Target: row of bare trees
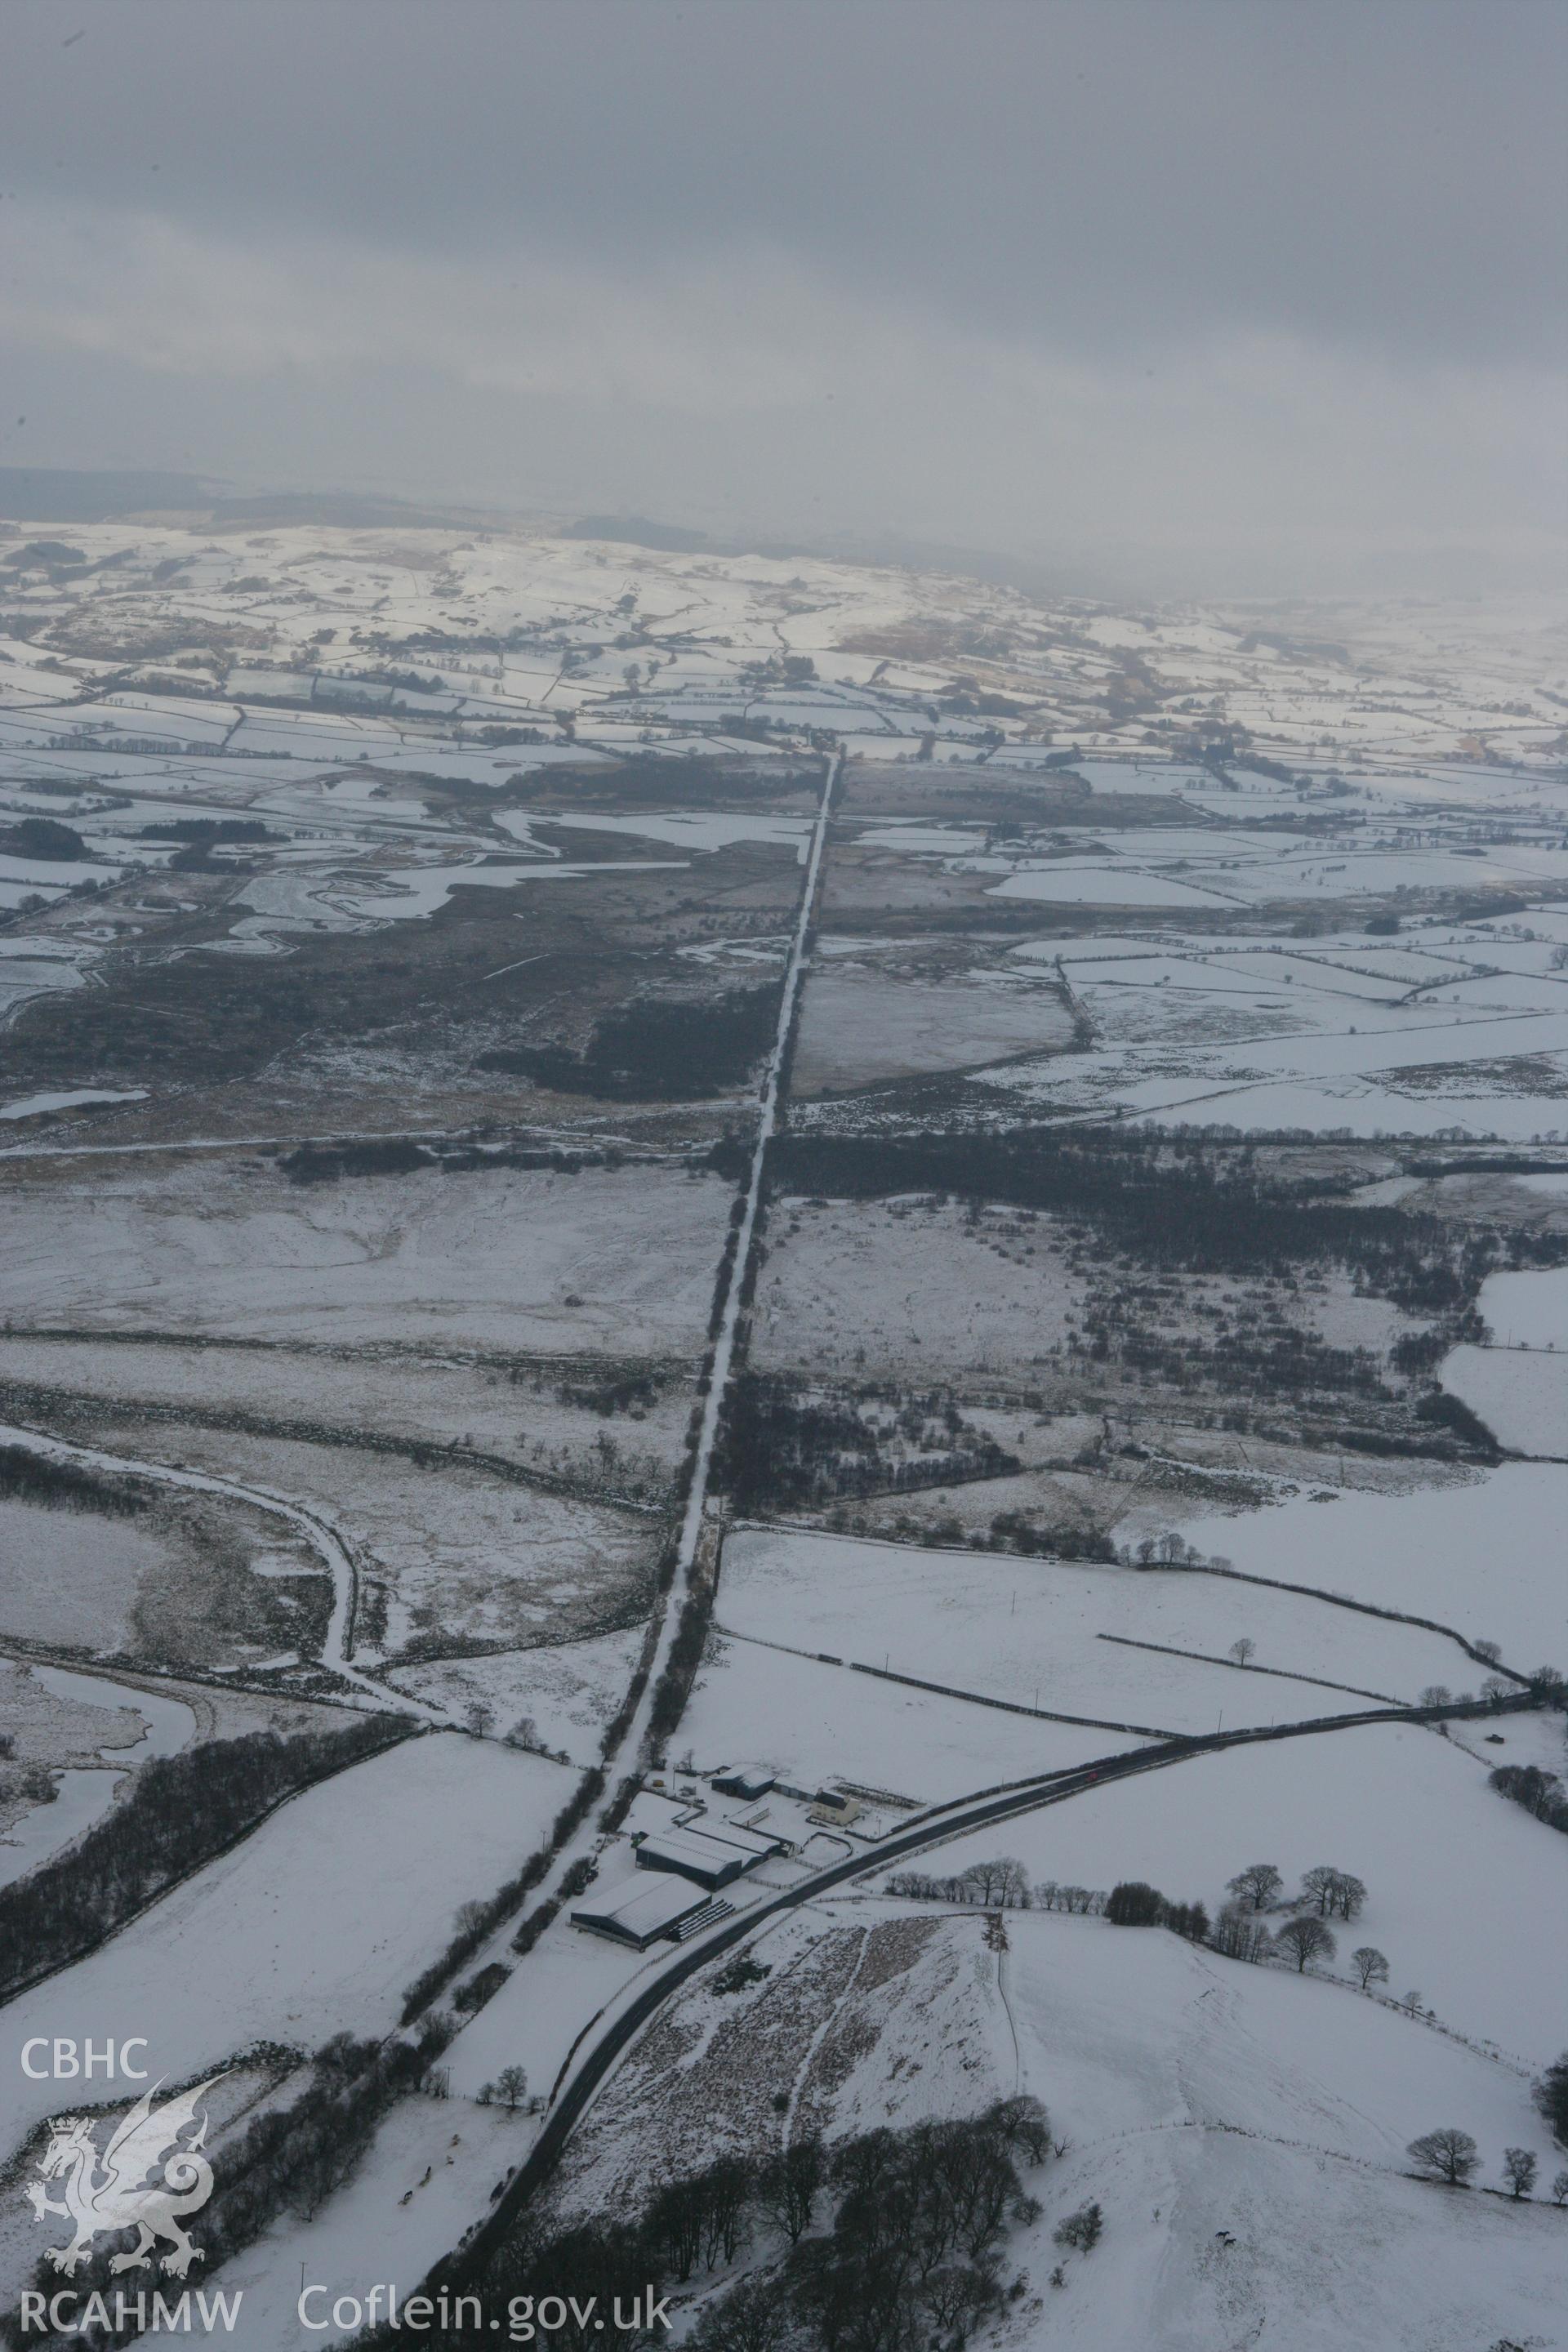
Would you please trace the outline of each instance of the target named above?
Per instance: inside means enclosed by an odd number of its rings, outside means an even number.
[[[1076,1908],[1087,1912],[1104,1908],[1105,1895],[1087,1888],[1062,1889],[1053,1881],[1034,1888],[1023,1864],[1016,1857],[1002,1856],[969,1864],[962,1872],[943,1877],[914,1871],[894,1874],[888,1882],[889,1893],[901,1897],[991,1908]],[[1082,1899],[1070,1904],[1059,1899],[1067,1893]],[[1051,1901],[1047,1900],[1047,1884]]]
[[[1079,1916],[1102,1916],[1117,1926],[1164,1926],[1191,1941],[1207,1943],[1226,1956],[1253,1962],[1275,1958],[1302,1972],[1336,1958],[1339,1945],[1327,1921],[1335,1916],[1352,1921],[1364,1906],[1367,1891],[1362,1879],[1333,1865],[1316,1865],[1304,1874],[1293,1914],[1273,1932],[1264,1920],[1281,1906],[1282,1875],[1271,1863],[1250,1865],[1228,1883],[1230,1900],[1213,1925],[1202,1902],[1173,1902],[1159,1890],[1141,1881],[1121,1882],[1109,1892],[1048,1879],[1032,1885],[1023,1864],[1015,1857],[1002,1856],[970,1864],[947,1877],[914,1871],[893,1874],[887,1882],[889,1895],[984,1908],[1062,1910]],[[1376,1948],[1363,1944],[1351,1957],[1363,1991],[1389,1977],[1388,1961]]]
[[[1413,2140],[1405,2150],[1420,2175],[1448,2186],[1468,2187],[1482,2162],[1477,2142],[1470,2134],[1453,2126],[1441,2126]],[[1514,2200],[1531,2196],[1539,2171],[1539,2160],[1534,2151],[1516,2146],[1505,2148],[1500,2170]],[[1568,2168],[1555,2174],[1549,2191],[1554,2204],[1568,2205]]]
[[[1289,1907],[1313,1911],[1321,1917],[1340,1916],[1348,1923],[1354,1919],[1367,1901],[1367,1890],[1362,1879],[1334,1865],[1319,1864],[1303,1873],[1300,1892]],[[1273,1863],[1254,1863],[1227,1882],[1226,1890],[1236,1906],[1255,1913],[1273,1911],[1285,1906],[1283,1875]]]
[[[1489,1777],[1491,1789],[1526,1810],[1533,1818],[1559,1831],[1568,1832],[1568,1793],[1560,1776],[1535,1766],[1504,1766],[1495,1769]]]
[[[93,1948],[181,1877],[240,1841],[283,1800],[415,1733],[407,1717],[379,1715],[348,1716],[326,1728],[271,1729],[199,1743],[176,1755],[153,1758],[140,1767],[127,1793],[104,1819],[37,1869],[0,1890],[0,1997]]]

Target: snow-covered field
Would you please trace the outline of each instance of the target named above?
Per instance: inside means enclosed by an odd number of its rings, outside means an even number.
[[[197,1729],[196,1713],[182,1701],[102,1678],[39,1664],[28,1668],[0,1659],[0,1717],[12,1747],[5,1763],[21,1763],[24,1771],[0,1773],[0,1885],[22,1877],[102,1818],[125,1784],[125,1776],[151,1758],[174,1755],[188,1745]],[[47,1767],[43,1797],[25,1775],[26,1767]]]
[[[541,1940],[529,1960],[461,2032],[447,2055],[454,2092],[467,2100],[509,2064],[522,2064],[532,2087],[542,2095],[552,2091],[584,2024],[631,1984],[656,1971],[669,1955],[657,1944],[645,1955],[560,1921]],[[626,1875],[626,1849],[618,1846],[606,1868],[606,1881]]]
[[[236,1851],[213,1862],[95,1953],[11,2004],[5,2022],[16,2044],[34,2032],[54,2033],[63,2017],[92,2018],[96,2033],[146,2034],[153,2074],[185,2077],[265,2037],[312,2051],[336,2032],[383,2033],[395,2022],[405,1984],[446,1946],[455,1908],[478,1892],[490,1893],[527,1860],[576,1782],[565,1768],[454,1733],[414,1739],[308,1790],[283,1807]],[[13,2140],[60,2104],[58,2084],[15,2085],[8,2111]]]
[[[1088,1050],[1054,1049],[1048,1061],[1021,1061],[990,1074],[994,1084],[1042,1117],[1120,1111],[1163,1123],[1417,1136],[1460,1132],[1524,1140],[1568,1133],[1568,1008],[1550,910],[1535,924],[1500,919],[1456,927],[1432,918],[1394,949],[1350,921],[1306,941],[1249,920],[1237,937],[1165,923],[1157,928],[1052,933],[1019,943],[1006,960],[1016,969],[1062,971],[1093,1034]],[[1005,888],[1068,890],[1080,870],[1068,860],[1058,884],[1046,872],[1019,874]],[[946,859],[952,872],[995,861]],[[910,829],[911,857],[927,835]],[[1263,857],[1261,869],[1278,876],[1279,862]],[[918,1024],[912,1003],[904,1025]]]
[[[1055,990],[988,974],[961,983],[909,982],[871,971],[849,971],[833,961],[813,973],[806,985],[795,1073],[803,1094],[868,1084],[876,1080],[986,1063],[1015,1054],[1066,1046],[1073,1036],[1072,1019]]]
[[[1442,1368],[1443,1386],[1472,1410],[1508,1451],[1546,1462],[1568,1462],[1568,1353],[1461,1345],[1450,1352]],[[1510,1544],[1516,1540],[1514,1530],[1509,1530]]]
[[[637,1663],[642,1642],[640,1627],[576,1641],[552,1643],[482,1656],[449,1659],[394,1670],[389,1678],[394,1687],[436,1702],[461,1721],[475,1704],[489,1708],[500,1730],[507,1731],[530,1721],[538,1742],[551,1750],[563,1749],[584,1769],[598,1761],[603,1730],[620,1705]]]
[[[290,2215],[223,2268],[222,2284],[244,2294],[239,2321],[224,2340],[238,2352],[307,2352],[337,2336],[319,2332],[320,2321],[336,2297],[360,2295],[395,2277],[404,2302],[432,2266],[452,2248],[527,2147],[528,2126],[518,2114],[416,2096],[395,2105],[376,2137],[374,2148],[343,2189],[309,2220]],[[307,2304],[307,2326],[298,2312],[301,2280],[330,2283],[331,2292]]]
[[[1482,1286],[1479,1306],[1500,1347],[1542,1350],[1568,1349],[1568,1269],[1549,1269],[1522,1274],[1492,1276]],[[1537,1185],[1553,1180],[1536,1179]]]
[[[1493,1345],[1460,1345],[1444,1360],[1442,1384],[1478,1414],[1507,1450],[1545,1461],[1568,1461],[1568,1270],[1546,1269],[1528,1273],[1493,1276],[1482,1286],[1479,1307],[1490,1329]],[[1535,1188],[1554,1187],[1559,1180],[1544,1177],[1524,1180]]]
[[[1163,1520],[1205,1554],[1224,1554],[1247,1574],[1315,1586],[1449,1626],[1471,1641],[1496,1641],[1507,1663],[1520,1672],[1568,1656],[1568,1603],[1560,1559],[1562,1532],[1568,1511],[1568,1468],[1521,1464],[1451,1475],[1390,1495],[1331,1485],[1263,1502],[1258,1509]],[[1433,1676],[1455,1689],[1474,1688],[1480,1670],[1452,1648],[1444,1668]],[[1359,1638],[1342,1616],[1342,1638]],[[1242,1588],[1237,1605],[1249,1605],[1251,1589]]]
[[[919,1803],[944,1802],[970,1790],[1071,1766],[1138,1742],[1123,1733],[1045,1721],[912,1688],[749,1642],[714,1639],[680,1726],[680,1751],[689,1747],[702,1770],[754,1759],[801,1786],[836,1779]]]
[[[724,1632],[868,1664],[1027,1706],[1175,1733],[1345,1711],[1359,1696],[1410,1705],[1426,1684],[1479,1672],[1458,1645],[1422,1630],[1339,1609],[1329,1602],[1200,1575],[916,1549],[813,1533],[738,1530],[727,1540],[716,1615]],[[1255,1645],[1246,1668],[1224,1663],[1237,1640]]]
[[[1024,1063],[986,1074],[989,1083],[1042,1113],[1119,1109],[1160,1125],[1377,1135],[1446,1135],[1558,1139],[1568,1128],[1568,1010],[1483,1011],[1456,1020],[1457,1005],[1367,1008],[1341,996],[1336,1026],[1307,1034],[1298,1025],[1300,999],[1282,989],[1289,1001],[1272,1034],[1265,1023],[1232,1047],[1204,1045],[1201,1023],[1175,1053],[1169,1039],[1060,1055],[1038,1067]],[[1226,990],[1218,995],[1223,1036]]]
[[[1406,2143],[1443,2121],[1470,2130],[1483,2151],[1483,2180],[1499,2187],[1503,2147],[1531,2147],[1549,2173],[1557,2159],[1517,2074],[1349,1992],[1196,1953],[1168,1936],[1044,1916],[1018,1920],[1002,1969],[1024,2080],[1045,2102],[1070,2149],[1038,2182],[1047,2213],[1027,2252],[1037,2285],[1049,2272],[1048,2226],[1090,2195],[1106,2211],[1105,2241],[1039,2316],[1040,2337],[1104,2352],[1142,2352],[1153,2344],[1190,2352],[1244,2344],[1268,2352],[1348,2344],[1403,2352],[1463,2352],[1496,2341],[1498,2329],[1551,2343],[1568,2288],[1568,2231],[1560,2213],[1412,2181]]]
[[[489,1351],[413,1343],[366,1350],[313,1343],[230,1346],[202,1334],[173,1346],[165,1336],[141,1343],[125,1334],[109,1347],[97,1339],[20,1336],[0,1337],[0,1377],[113,1402],[138,1399],[173,1407],[226,1405],[239,1412],[468,1448],[552,1468],[594,1464],[605,1433],[605,1415],[562,1396],[562,1367]],[[668,1465],[679,1453],[690,1401],[686,1386],[659,1364],[648,1375],[657,1384],[636,1423],[611,1430],[618,1454],[638,1465]]]
[[[448,1177],[435,1171],[299,1190],[269,1171],[208,1162],[150,1179],[121,1170],[0,1194],[0,1311],[17,1320],[110,1328],[148,1326],[263,1339],[449,1342],[513,1349],[696,1352],[704,1330],[730,1194],[725,1187],[668,1170],[484,1172]]]
[[[1046,1246],[1025,1269],[991,1248],[989,1234],[971,1228],[960,1205],[908,1207],[876,1201],[861,1204],[788,1199],[778,1202],[772,1220],[772,1254],[757,1286],[756,1360],[834,1370],[862,1360],[871,1368],[898,1367],[913,1379],[940,1377],[942,1367],[959,1361],[978,1373],[1025,1371],[1066,1337],[1068,1316],[1081,1308],[1086,1286]]]

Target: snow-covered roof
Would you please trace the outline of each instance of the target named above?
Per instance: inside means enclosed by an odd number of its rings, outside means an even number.
[[[590,1894],[572,1908],[573,1923],[621,1935],[638,1943],[649,1941],[702,1906],[707,1896],[680,1877],[664,1876],[655,1880],[635,1877],[619,1882],[602,1894]]]
[[[638,1868],[679,1873],[710,1886],[725,1884],[758,1861],[771,1846],[757,1852],[689,1827],[647,1835],[637,1847]]]

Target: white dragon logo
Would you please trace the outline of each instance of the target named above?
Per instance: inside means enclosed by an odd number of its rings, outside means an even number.
[[[37,2219],[58,2214],[73,2223],[75,2235],[67,2246],[46,2248],[45,2257],[58,2272],[72,2276],[89,2252],[96,2236],[133,2228],[140,2233],[135,2247],[112,2258],[110,2273],[148,2267],[157,2241],[167,2240],[173,2250],[161,2260],[162,2271],[183,2279],[192,2262],[205,2259],[181,2225],[182,2218],[199,2210],[212,2194],[212,2167],[201,2152],[208,2126],[205,2111],[194,2137],[181,2147],[180,2135],[195,2121],[201,2102],[219,2075],[152,2107],[158,2084],[142,2095],[114,2130],[100,2160],[89,2116],[51,2118],[49,2142],[37,2166],[46,2181],[64,2178],[64,2201],[52,2200],[36,2181],[26,2188]]]

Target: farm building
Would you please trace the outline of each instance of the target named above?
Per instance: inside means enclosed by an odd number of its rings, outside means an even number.
[[[817,1791],[806,1817],[814,1824],[831,1827],[844,1827],[857,1820],[865,1809],[858,1800],[840,1790],[825,1789]]]
[[[675,1938],[694,1924],[706,1924],[708,1913],[717,1916],[731,1906],[713,1905],[707,1891],[680,1877],[650,1880],[635,1877],[622,1881],[603,1893],[590,1893],[570,1912],[573,1925],[641,1950],[663,1937]]]
[[[705,1822],[700,1826],[690,1823],[645,1836],[637,1846],[637,1863],[640,1869],[676,1873],[711,1889],[722,1886],[782,1849],[784,1841],[732,1824]]]

